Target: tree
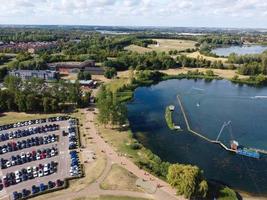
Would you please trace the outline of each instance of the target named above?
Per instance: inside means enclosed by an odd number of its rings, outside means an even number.
[[[110,117],[111,117],[110,121],[112,125],[115,125],[120,126],[126,123],[127,117],[126,118],[127,113],[127,109],[124,103],[118,101],[117,94],[116,92],[112,94],[113,100],[112,105],[110,109]]]
[[[109,67],[105,69],[104,76],[109,79],[110,79],[117,75],[117,73],[116,69],[112,67],[113,68],[109,68]]]
[[[200,169],[196,166],[187,165],[179,164],[173,164],[171,165],[170,165],[168,170],[167,179],[171,186],[175,188],[176,188],[178,196],[179,195],[184,195],[186,198],[199,197],[201,198],[206,196],[208,189],[208,185],[206,181],[204,180],[203,175]]]
[[[5,77],[4,80],[4,86],[8,88],[9,90],[13,91],[17,91],[22,83],[22,80],[19,78],[15,76],[11,76],[9,75]]]
[[[79,79],[77,80],[84,80],[84,75],[82,71],[81,70],[78,74],[77,78]]]
[[[101,86],[99,91],[97,95],[97,105],[99,112],[98,117],[98,121],[102,124],[107,125],[109,123],[110,119],[110,109],[112,105],[112,94],[109,90],[108,92],[105,86]]]
[[[26,100],[26,95],[22,94],[24,93],[19,92],[17,94],[16,92],[15,98],[15,102],[18,107],[18,111],[22,112],[26,112],[27,111],[27,107],[26,103],[27,99]]]
[[[22,53],[17,54],[16,58],[17,62],[18,60],[19,62],[28,60],[32,59],[32,55],[31,57],[30,53],[26,52],[22,52]]]
[[[91,74],[88,72],[83,72],[84,74],[84,80],[91,80]]]
[[[27,111],[32,111],[30,112],[39,111],[40,109],[40,104],[39,106],[40,99],[35,95],[37,94],[31,94],[27,95],[26,99],[26,103]]]
[[[48,97],[44,97],[43,100],[43,108],[45,113],[47,113],[51,111],[51,99]]]
[[[214,76],[214,72],[211,70],[206,70],[206,72],[205,72],[207,76]]]
[[[59,106],[58,103],[59,105],[58,99],[54,98],[51,100],[51,110],[54,112],[59,110]]]
[[[0,67],[0,81],[3,81],[5,77],[8,73],[8,71],[6,67],[2,67],[1,69]]]
[[[262,73],[265,75],[267,75],[267,53],[263,53],[265,54],[262,54],[262,59],[261,57],[262,63]]]

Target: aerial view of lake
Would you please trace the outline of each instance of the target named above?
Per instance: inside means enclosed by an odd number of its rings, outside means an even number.
[[[209,179],[216,180],[228,185],[236,189],[259,195],[267,195],[267,156],[262,154],[260,159],[251,158],[231,153],[225,150],[218,145],[210,143],[194,135],[187,131],[185,122],[177,100],[177,95],[180,95],[188,119],[192,129],[215,141],[224,122],[231,121],[231,126],[226,127],[223,131],[219,140],[223,142],[226,146],[230,147],[230,140],[235,140],[246,147],[262,149],[267,150],[267,97],[267,88],[259,88],[235,84],[225,80],[215,80],[211,81],[199,80],[184,80],[168,80],[149,87],[140,87],[136,89],[134,96],[134,100],[128,104],[128,116],[131,128],[136,138],[145,146],[161,157],[165,161],[183,163],[197,165],[204,170],[205,176]],[[179,132],[170,130],[167,125],[164,116],[166,106],[171,104],[176,106],[173,114],[173,118],[176,125],[180,125],[183,131]]]
[[[237,46],[225,47],[217,48],[212,50],[212,53],[214,53],[219,56],[228,56],[232,53],[235,53],[239,55],[252,54],[259,54],[267,50],[267,46],[255,45],[250,45],[252,46],[246,45],[242,45],[244,46]]]

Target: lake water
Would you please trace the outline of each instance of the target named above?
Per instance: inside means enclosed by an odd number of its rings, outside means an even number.
[[[259,54],[267,50],[267,46],[255,45],[247,46],[249,45],[245,45],[241,46],[235,46],[227,47],[217,48],[212,50],[212,53],[214,53],[219,56],[229,56],[229,54],[234,53],[239,54],[237,55],[254,54]]]
[[[267,156],[262,155],[259,160],[238,155],[228,152],[223,149],[218,145],[209,143],[198,137],[189,133],[186,129],[186,125],[177,100],[177,93],[181,96],[182,102],[192,129],[201,133],[211,139],[216,139],[223,123],[231,119],[232,125],[224,129],[220,139],[225,145],[229,146],[230,140],[235,139],[241,144],[247,147],[253,147],[267,150],[267,99],[263,98],[255,98],[255,96],[267,96],[267,88],[259,88],[237,85],[225,80],[214,80],[210,82],[202,80],[184,80],[171,80],[160,82],[159,84],[148,87],[141,87],[136,89],[134,99],[128,106],[128,116],[131,128],[135,136],[142,144],[150,149],[156,154],[166,161],[198,165],[204,172],[205,176],[209,179],[213,179],[219,181],[237,189],[260,195],[267,195]],[[176,108],[173,114],[175,124],[180,125],[184,131],[178,132],[169,130],[166,124],[164,115],[166,106],[174,104]]]

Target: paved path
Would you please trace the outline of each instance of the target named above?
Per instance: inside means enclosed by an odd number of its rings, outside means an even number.
[[[105,169],[101,175],[96,181],[85,188],[77,192],[66,191],[65,193],[55,197],[49,198],[51,200],[72,200],[76,198],[90,196],[108,195],[121,196],[129,196],[139,198],[144,198],[160,200],[184,200],[184,197],[177,197],[175,194],[175,190],[172,189],[167,183],[140,169],[130,160],[126,157],[118,155],[111,146],[102,139],[97,133],[94,123],[94,115],[92,111],[88,111],[84,110],[85,115],[84,130],[90,134],[94,141],[96,146],[106,154],[107,158],[107,163]],[[108,174],[111,168],[112,164],[116,164],[115,163],[123,167],[138,177],[148,181],[155,186],[160,185],[163,187],[157,189],[157,190],[154,194],[150,194],[141,192],[126,191],[118,190],[103,190],[100,188],[100,184],[105,178]]]

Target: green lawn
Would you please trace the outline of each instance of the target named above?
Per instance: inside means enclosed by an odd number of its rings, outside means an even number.
[[[172,112],[169,108],[169,106],[167,106],[165,112],[165,119],[168,126],[171,130],[174,130],[174,126],[175,126],[172,119]]]
[[[49,118],[47,117],[59,116],[64,114],[29,114],[21,112],[6,112],[4,113],[0,113],[0,124],[8,124],[22,121],[26,121],[34,119]]]

